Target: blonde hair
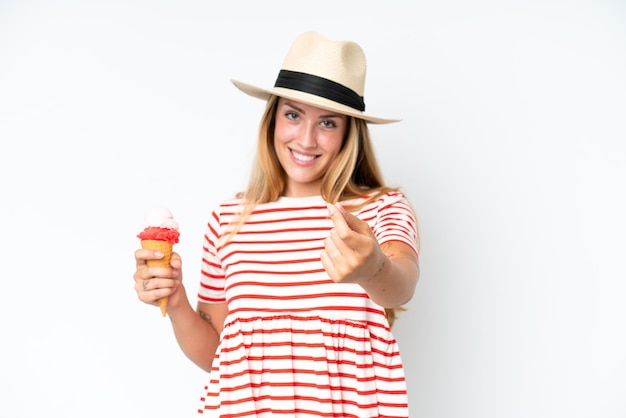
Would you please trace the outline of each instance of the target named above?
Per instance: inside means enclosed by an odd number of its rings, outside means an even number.
[[[369,198],[359,206],[346,209],[355,210],[389,191],[398,190],[385,185],[371,143],[368,126],[364,120],[349,116],[348,125],[340,152],[323,177],[320,193],[324,200],[332,204],[343,200],[368,194]],[[243,211],[234,223],[228,237],[232,238],[243,225],[257,204],[275,201],[283,194],[287,183],[287,176],[279,161],[274,146],[274,133],[279,96],[271,96],[267,102],[259,127],[256,157],[247,188],[243,193],[238,194],[244,201]],[[391,327],[396,317],[396,308],[385,308],[386,315]]]

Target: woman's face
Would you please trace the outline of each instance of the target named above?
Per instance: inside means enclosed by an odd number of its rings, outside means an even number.
[[[287,186],[284,195],[294,197],[312,196],[320,194],[320,189],[322,178],[340,151],[347,125],[347,116],[288,99],[280,98],[277,106],[274,139],[274,146],[280,163],[287,175]]]

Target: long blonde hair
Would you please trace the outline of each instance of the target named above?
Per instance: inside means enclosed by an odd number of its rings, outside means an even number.
[[[344,200],[369,194],[369,198],[360,207],[389,191],[398,190],[385,185],[372,146],[367,123],[361,119],[349,117],[348,125],[340,152],[323,177],[320,193],[324,200],[332,204]],[[287,176],[278,159],[274,145],[274,131],[279,97],[271,96],[268,100],[260,123],[256,156],[247,189],[238,195],[245,201],[243,211],[231,229],[230,235],[231,239],[243,225],[257,204],[275,201],[283,194],[287,183]],[[396,308],[384,308],[391,327],[396,317]],[[353,210],[359,207],[347,208]]]

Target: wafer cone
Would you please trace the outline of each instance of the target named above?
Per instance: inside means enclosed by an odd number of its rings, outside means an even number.
[[[170,262],[172,254],[172,249],[173,245],[167,241],[153,240],[141,240],[141,246],[145,249],[149,249],[161,252],[163,255],[162,259],[147,260],[147,265],[153,267],[170,267]],[[164,318],[166,315],[166,310],[168,297],[163,298],[159,299],[159,303],[162,315]]]

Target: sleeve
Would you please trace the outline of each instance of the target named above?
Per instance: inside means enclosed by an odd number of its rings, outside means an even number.
[[[200,282],[198,294],[198,301],[205,303],[226,303],[225,286],[225,280],[226,276],[220,259],[218,254],[217,247],[220,231],[220,223],[218,214],[214,211],[209,220],[204,237],[202,253],[202,262]]]
[[[392,241],[400,241],[410,246],[416,253],[419,253],[419,237],[417,220],[416,215],[410,203],[401,192],[395,192],[384,195],[380,200],[373,231],[380,245]]]

